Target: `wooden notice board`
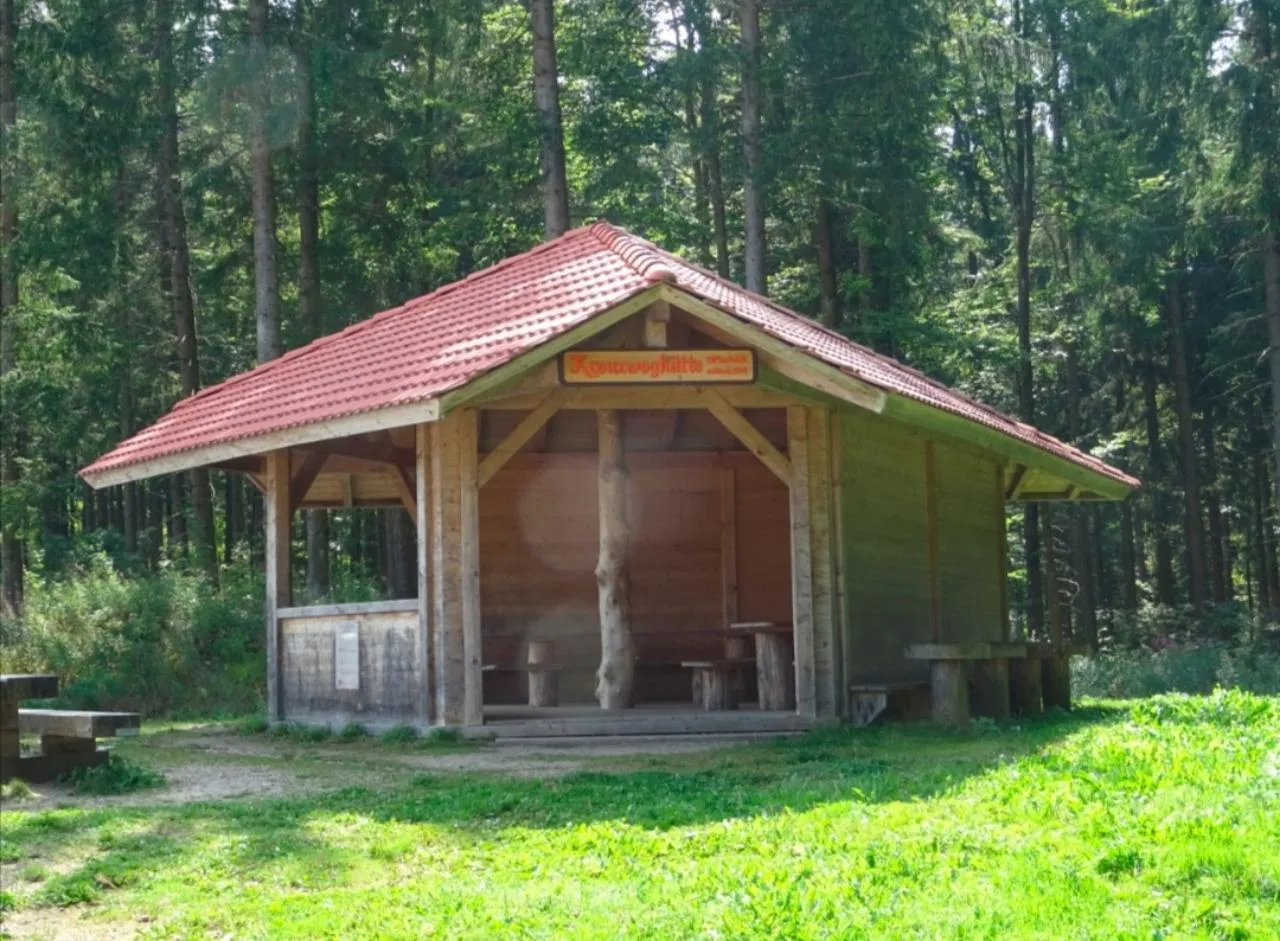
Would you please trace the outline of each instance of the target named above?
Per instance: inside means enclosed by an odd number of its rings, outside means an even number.
[[[749,384],[756,380],[755,351],[748,349],[680,350],[650,350],[605,350],[571,351],[562,354],[559,361],[561,382],[566,385],[584,386],[630,384]]]

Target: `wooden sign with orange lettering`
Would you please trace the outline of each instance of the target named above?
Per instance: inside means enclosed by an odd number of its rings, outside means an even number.
[[[565,352],[560,359],[560,378],[564,385],[672,384],[749,384],[756,380],[755,351],[745,349],[680,350],[598,350]]]

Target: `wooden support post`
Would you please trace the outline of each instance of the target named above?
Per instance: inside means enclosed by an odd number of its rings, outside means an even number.
[[[807,409],[801,405],[787,408],[788,445],[790,469],[791,568],[796,709],[799,715],[811,717],[816,716],[813,590],[809,453]]]
[[[657,300],[646,310],[644,328],[644,345],[648,348],[664,348],[668,346],[668,338],[667,329],[670,318],[670,306],[665,300]]]
[[[277,610],[291,605],[291,521],[292,517],[291,492],[290,452],[286,449],[269,452],[266,456],[265,501],[265,582],[267,645],[267,694],[268,722],[277,723],[285,718],[282,669],[282,641]]]
[[[462,409],[454,419],[458,423],[461,535],[459,580],[460,584],[464,662],[464,724],[474,726],[483,725],[482,638],[480,600],[480,567],[477,463],[479,446],[478,433],[478,412],[473,409]]]
[[[1041,684],[1044,709],[1052,709],[1071,710],[1070,654],[1064,649],[1052,651],[1040,658],[1041,670]]]
[[[813,658],[815,715],[826,718],[836,717],[839,706],[839,677],[842,672],[838,650],[834,552],[833,547],[830,420],[825,408],[810,407],[805,409],[808,423],[807,456],[809,483],[813,624]]]
[[[723,626],[727,628],[738,621],[738,606],[736,477],[733,466],[721,466],[719,471],[722,620]],[[748,659],[748,638],[744,635],[726,637],[725,652],[726,659],[739,660]],[[738,670],[735,675],[735,691],[739,700],[747,698],[748,686],[746,671]]]
[[[528,646],[527,656],[528,674],[528,704],[532,707],[550,707],[558,705],[558,676],[554,662],[555,652],[554,642],[548,639],[530,639]]]
[[[624,460],[619,414],[613,410],[597,411],[598,439],[598,493],[600,546],[596,574],[598,588],[601,637],[601,661],[597,674],[596,698],[604,710],[630,709],[633,699],[634,661],[630,624],[630,607],[628,566],[629,530],[626,509],[627,475]]]
[[[462,725],[465,721],[465,691],[466,675],[461,593],[462,545],[462,523],[459,464],[459,424],[451,417],[430,425],[431,543],[431,564],[432,654],[435,695],[435,723],[446,725]]]
[[[431,426],[424,423],[415,427],[416,501],[415,526],[418,594],[418,627],[417,646],[418,670],[421,681],[417,706],[418,723],[425,727],[432,721],[432,669],[431,646],[432,609],[431,558],[431,509],[432,489],[430,476],[431,464],[430,450]]]
[[[968,662],[964,660],[933,660],[931,664],[931,688],[932,720],[940,724],[957,727],[967,725],[969,718],[968,682]]]
[[[1015,716],[1024,717],[1039,715],[1043,710],[1042,669],[1039,659],[1033,656],[1008,660],[1010,684],[1011,713]]]
[[[832,501],[832,525],[834,585],[835,662],[838,666],[837,680],[840,692],[839,711],[841,715],[852,716],[852,694],[844,678],[851,674],[850,651],[852,638],[851,613],[846,598],[844,515],[843,493],[842,424],[840,411],[835,409],[829,411],[830,429],[830,466]]]
[[[971,671],[971,682],[969,698],[973,714],[1001,721],[1009,720],[1011,712],[1009,659],[992,656],[992,658],[973,661]]]

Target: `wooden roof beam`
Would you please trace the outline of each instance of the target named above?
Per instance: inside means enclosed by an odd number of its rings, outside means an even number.
[[[539,432],[559,409],[568,396],[567,389],[557,388],[546,395],[541,401],[481,462],[477,470],[477,487],[483,487],[506,463],[515,454]]]
[[[768,439],[719,393],[714,391],[708,391],[705,403],[708,410],[752,453],[787,486],[791,486],[793,476],[791,461],[776,449]]]

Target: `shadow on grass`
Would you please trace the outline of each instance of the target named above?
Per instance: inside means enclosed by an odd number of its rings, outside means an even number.
[[[321,884],[368,857],[368,852],[332,844],[321,832],[324,825],[346,815],[383,824],[430,825],[440,829],[426,838],[467,844],[509,827],[549,829],[604,822],[653,829],[695,826],[753,816],[805,811],[832,802],[852,800],[869,803],[918,800],[944,795],[974,777],[1040,751],[1085,727],[1117,721],[1127,713],[1121,706],[1095,706],[1018,725],[981,724],[955,733],[924,725],[892,725],[864,730],[840,727],[817,730],[802,736],[712,752],[633,759],[617,771],[575,773],[562,778],[530,779],[488,774],[422,774],[407,786],[384,790],[352,788],[299,797],[168,806],[52,810],[10,817],[2,837],[12,847],[38,851],[42,856],[83,855],[86,861],[47,882],[36,897],[38,904],[67,904],[94,899],[104,891],[145,880],[200,850],[248,881],[260,870],[277,880],[284,861],[290,881],[299,885]]]

